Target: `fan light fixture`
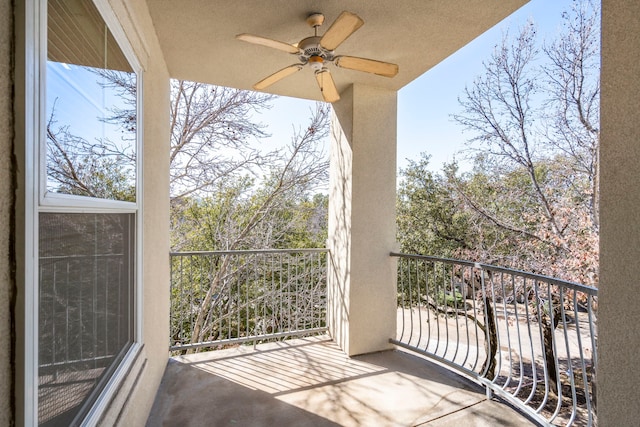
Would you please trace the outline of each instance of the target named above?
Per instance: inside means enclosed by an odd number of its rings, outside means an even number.
[[[309,58],[308,62],[312,70],[316,71],[317,72],[323,69],[324,60],[322,57],[318,56],[313,56]]]

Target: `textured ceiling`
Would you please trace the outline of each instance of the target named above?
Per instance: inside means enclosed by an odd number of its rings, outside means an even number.
[[[527,0],[408,0],[388,1],[366,0],[237,0],[233,1],[189,0],[146,0],[172,77],[244,89],[248,89],[259,80],[289,65],[299,62],[296,56],[285,52],[236,40],[235,34],[250,33],[293,44],[313,34],[313,29],[306,24],[305,19],[312,11],[325,14],[325,23],[319,30],[319,34],[323,33],[343,10],[354,12],[366,23],[337,48],[336,53],[375,59],[398,64],[400,71],[396,77],[388,78],[329,65],[339,92],[356,83],[398,90],[434,66],[524,4]],[[320,100],[321,96],[311,69],[305,69],[270,86],[267,91],[274,94]]]

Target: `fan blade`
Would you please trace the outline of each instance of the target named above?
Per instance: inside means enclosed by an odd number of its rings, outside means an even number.
[[[329,71],[327,70],[323,70],[316,72],[316,79],[322,94],[324,101],[330,103],[337,102],[340,98],[338,92],[333,79]]]
[[[254,90],[262,90],[268,87],[282,79],[299,71],[303,68],[303,64],[293,64],[293,65],[286,67],[267,77],[253,85]]]
[[[335,65],[339,67],[376,74],[382,76],[389,77],[393,77],[398,74],[399,68],[397,64],[396,64],[369,59],[349,56],[338,56],[334,61]]]
[[[255,44],[260,45],[284,51],[292,54],[296,54],[300,52],[299,48],[293,45],[275,40],[263,37],[244,33],[236,35],[236,39]]]
[[[322,37],[319,44],[324,48],[330,51],[334,50],[352,34],[364,24],[364,21],[358,16],[350,12],[343,11],[339,17],[335,20],[331,26]]]

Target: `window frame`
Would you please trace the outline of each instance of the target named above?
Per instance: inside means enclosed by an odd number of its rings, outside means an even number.
[[[98,396],[92,403],[81,424],[96,425],[134,364],[143,346],[142,309],[143,283],[142,279],[143,265],[142,249],[143,235],[142,219],[143,181],[143,82],[144,70],[115,13],[107,0],[91,0],[97,9],[136,75],[136,109],[137,119],[135,144],[136,156],[136,202],[103,199],[47,192],[46,135],[47,1],[25,0],[25,7],[25,172],[25,294],[24,391],[24,425],[29,426],[38,426],[38,390],[39,340],[38,326],[39,298],[38,292],[39,284],[38,268],[39,262],[39,213],[135,213],[135,226],[133,312],[133,341],[122,359],[112,372]]]

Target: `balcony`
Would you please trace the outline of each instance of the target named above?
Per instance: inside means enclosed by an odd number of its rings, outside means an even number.
[[[594,376],[596,362],[595,289],[542,276],[475,263],[414,255],[390,254],[398,262],[397,335],[388,339],[395,349],[348,358],[326,333],[327,292],[326,266],[332,256],[325,250],[271,250],[172,254],[171,327],[171,357],[147,425],[207,424],[270,425],[455,425],[595,425]]]
[[[423,359],[401,351],[388,351],[349,358],[327,336],[320,336],[215,351],[174,357],[169,362],[147,426],[176,425],[307,426],[400,426],[421,425],[440,426],[468,424],[471,419],[475,425],[523,426],[535,424],[507,406],[488,399],[479,387]]]

